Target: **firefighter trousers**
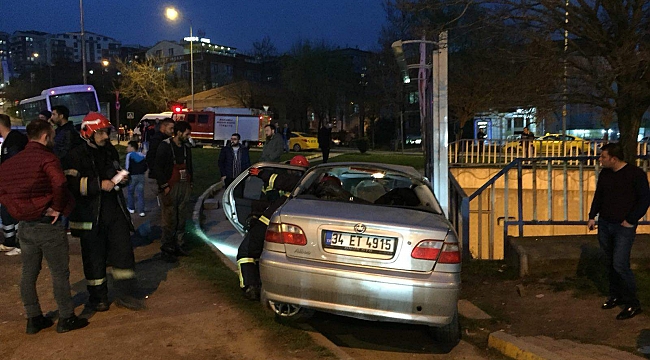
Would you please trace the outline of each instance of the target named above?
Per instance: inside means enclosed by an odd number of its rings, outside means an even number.
[[[99,222],[92,230],[83,231],[80,237],[84,274],[86,278],[91,302],[101,302],[107,300],[107,285],[106,270],[107,266],[112,266],[112,275],[115,280],[126,280],[136,278],[134,269],[135,263],[134,254],[130,238],[130,224],[117,204],[103,204]]]
[[[259,259],[262,253],[264,244],[264,239],[267,226],[258,220],[254,220],[252,225],[239,247],[237,257],[237,263],[239,272],[240,286],[243,290],[250,286],[261,286],[261,283],[259,271]]]

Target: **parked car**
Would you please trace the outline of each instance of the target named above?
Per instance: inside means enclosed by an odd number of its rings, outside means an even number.
[[[317,137],[312,136],[308,134],[300,132],[291,132],[290,137],[289,144],[289,148],[297,152],[304,150],[319,149],[318,141]]]
[[[581,138],[571,135],[553,134],[546,133],[546,135],[536,138],[529,142],[530,147],[534,149],[534,153],[540,156],[548,155],[561,155],[564,151],[564,142],[566,142],[567,155],[571,154],[576,155],[584,153],[595,153],[590,142]],[[504,146],[504,150],[506,153],[517,152],[521,152],[524,145],[523,140],[508,141]]]
[[[314,167],[306,172],[283,206],[271,217],[260,262],[260,272],[262,280],[262,302],[273,310],[278,318],[287,321],[297,321],[306,319],[316,310],[362,319],[428,325],[439,341],[456,344],[460,335],[457,306],[461,282],[461,254],[457,234],[444,215],[428,181],[412,167],[370,163],[330,163]],[[236,228],[243,233],[245,220],[250,212],[252,201],[261,197],[262,181],[249,175],[239,176],[225,191],[222,203],[225,214]],[[264,163],[254,166],[274,169],[279,172],[301,170],[287,165]]]

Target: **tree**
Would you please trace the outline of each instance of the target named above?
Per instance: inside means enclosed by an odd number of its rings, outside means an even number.
[[[555,93],[542,92],[541,96],[552,98],[556,103],[585,104],[600,108],[606,113],[611,112],[617,119],[621,135],[620,141],[625,153],[626,161],[633,161],[636,153],[636,140],[643,114],[650,108],[650,49],[648,35],[650,24],[650,0],[485,0],[481,8],[488,23],[520,35],[525,45],[536,50],[527,54],[531,63],[555,70],[548,75],[555,78],[555,82],[561,84]],[[420,0],[418,5],[448,3],[452,0]],[[472,4],[473,0],[465,0],[463,4]]]
[[[304,111],[301,116],[302,126],[306,120],[307,109],[311,108],[318,119],[320,127],[325,120],[332,114],[336,113],[337,107],[350,91],[356,78],[351,62],[341,53],[324,42],[299,41],[292,46],[289,56],[284,58],[284,67],[282,73],[282,81],[296,103],[302,105]]]
[[[175,71],[175,66],[166,64],[159,59],[150,58],[140,62],[124,62],[120,60],[117,61],[117,66],[121,74],[121,83],[118,85],[120,93],[131,102],[140,102],[145,105],[153,111],[162,111],[168,108],[170,103],[189,93],[187,86],[182,85]]]

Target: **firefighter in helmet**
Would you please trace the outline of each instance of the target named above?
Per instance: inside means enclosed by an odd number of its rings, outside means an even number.
[[[88,308],[95,311],[107,311],[110,306],[107,283],[107,266],[111,266],[116,294],[115,304],[120,307],[136,310],[145,309],[144,301],[133,297],[137,282],[134,269],[135,263],[130,237],[133,226],[120,188],[126,184],[128,177],[120,167],[118,152],[111,143],[109,137],[112,127],[108,119],[99,113],[92,112],[85,116],[81,125],[80,135],[86,141],[70,151],[63,165],[70,189],[75,196],[76,206],[70,217],[70,228],[73,236],[80,237],[83,265],[89,296]]]
[[[252,176],[256,176],[264,181],[264,191],[271,201],[261,206],[253,204],[252,216],[249,220],[249,229],[238,249],[237,260],[240,282],[240,286],[244,292],[244,296],[251,300],[259,300],[261,283],[259,272],[259,259],[263,250],[265,234],[270,219],[274,212],[287,200],[289,195],[302,176],[303,172],[290,171],[281,173],[276,173],[272,171],[253,167],[249,171]],[[290,160],[289,164],[305,168],[310,166],[308,159],[300,154]],[[279,196],[268,196],[271,194],[279,194]]]

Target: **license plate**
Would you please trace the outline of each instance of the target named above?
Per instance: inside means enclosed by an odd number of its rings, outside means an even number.
[[[326,248],[330,248],[346,250],[365,253],[393,255],[395,253],[397,238],[385,237],[361,234],[348,233],[342,232],[324,231],[323,246]]]

